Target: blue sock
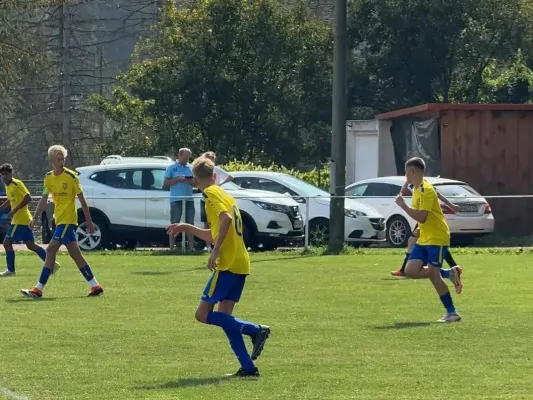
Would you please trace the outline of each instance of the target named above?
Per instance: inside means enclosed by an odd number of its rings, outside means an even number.
[[[80,269],[81,274],[83,275],[88,282],[92,280],[94,277],[89,265],[87,265],[81,268]]]
[[[452,300],[451,295],[449,292],[439,297],[443,305],[448,313],[453,313],[456,311]]]
[[[212,312],[214,311],[208,313],[207,320],[207,324],[218,326],[228,331],[232,331],[236,332],[250,336],[253,336],[259,332],[260,328],[258,325],[245,321],[240,320],[231,315],[221,312]]]
[[[36,252],[36,253],[41,259],[44,262],[46,258],[46,251],[41,247],[40,246]]]
[[[450,269],[445,269],[441,268],[440,271],[441,277],[445,279],[449,279],[450,277]]]
[[[39,277],[39,282],[37,286],[38,289],[42,290],[43,288],[46,284],[52,271],[49,267],[48,269],[45,265],[45,267],[43,267],[40,278]]]
[[[7,251],[6,254],[7,269],[11,272],[15,272],[15,252],[11,250],[12,251]]]
[[[255,366],[248,352],[242,335],[240,332],[224,329],[225,334],[228,338],[230,345],[240,364],[242,369],[249,371],[255,369]]]

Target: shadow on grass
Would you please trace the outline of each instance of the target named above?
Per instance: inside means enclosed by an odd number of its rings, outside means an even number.
[[[11,303],[37,303],[45,301],[54,301],[58,299],[59,298],[53,297],[46,297],[38,299],[33,299],[25,297],[21,297],[21,298],[6,299],[6,302]]]
[[[202,386],[215,385],[225,382],[234,380],[239,378],[232,376],[223,376],[221,377],[190,378],[178,379],[174,381],[171,381],[157,385],[141,386],[135,388],[138,390],[150,390],[173,389],[178,389],[182,388]],[[248,378],[241,381],[255,381],[259,378]]]
[[[271,258],[267,258],[259,260],[255,260],[253,259],[251,260],[251,264],[255,264],[267,262],[280,261],[290,260],[308,258],[318,258],[321,256],[313,254],[308,254],[310,255],[289,256],[285,257]]]
[[[384,325],[372,326],[373,329],[378,330],[392,330],[405,329],[430,326],[432,324],[429,322],[396,322],[396,323],[388,325]]]
[[[210,254],[204,251],[197,251],[185,252],[181,250],[154,250],[149,253],[152,256],[192,256],[190,257],[197,256],[205,256]]]
[[[134,271],[130,273],[134,275],[149,276],[159,276],[170,275],[174,272],[166,271]]]

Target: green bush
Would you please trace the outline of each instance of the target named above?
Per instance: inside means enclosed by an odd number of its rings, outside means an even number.
[[[283,166],[279,166],[272,164],[269,166],[263,166],[252,163],[247,163],[236,161],[232,161],[221,167],[228,172],[235,171],[268,171],[279,172],[291,175],[323,189],[329,192],[329,186],[330,182],[329,177],[329,164],[324,164],[321,169],[314,168],[309,171],[301,171],[293,169],[289,169]]]

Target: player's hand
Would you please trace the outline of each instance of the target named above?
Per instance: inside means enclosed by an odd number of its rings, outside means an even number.
[[[405,205],[405,201],[402,195],[400,193],[398,196],[397,194],[395,201],[397,205],[403,208]]]
[[[456,214],[460,211],[460,207],[458,205],[454,204],[453,203],[452,207],[451,207],[455,214],[456,212]]]
[[[219,252],[218,249],[214,249],[212,250],[208,261],[208,268],[212,271],[214,272],[216,270],[217,264],[216,266],[216,261],[218,257]]]
[[[175,223],[168,226],[166,231],[168,236],[173,236],[175,237],[179,235],[180,233],[185,232],[186,228],[185,226],[186,224],[179,223]]]
[[[34,231],[33,230],[35,225],[35,219],[33,218],[30,222],[28,226],[30,230]]]
[[[92,221],[93,220],[89,220],[87,221],[86,222],[87,231],[90,235],[91,234],[95,233],[95,227]]]
[[[419,228],[416,228],[413,232],[413,236],[417,238],[419,237],[420,232]]]

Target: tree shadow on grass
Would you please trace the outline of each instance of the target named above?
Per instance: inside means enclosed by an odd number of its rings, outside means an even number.
[[[20,297],[22,298],[18,298],[6,299],[7,304],[8,303],[36,303],[48,301],[54,301],[58,299],[59,298],[53,297],[46,297],[38,299],[32,299],[24,297]]]
[[[431,325],[431,322],[398,322],[388,325],[382,325],[372,326],[372,329],[379,330],[392,330],[405,329],[423,327],[427,327]]]
[[[183,378],[156,385],[138,386],[135,390],[151,390],[174,389],[178,389],[182,388],[202,386],[217,385],[221,383],[230,381],[240,379],[240,378],[232,376],[220,376],[218,377],[188,378]],[[248,378],[244,379],[241,379],[243,382],[254,381],[258,380],[258,378]]]

